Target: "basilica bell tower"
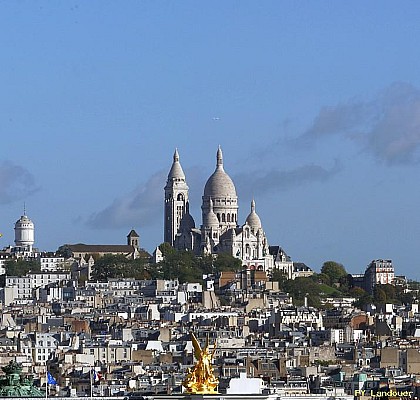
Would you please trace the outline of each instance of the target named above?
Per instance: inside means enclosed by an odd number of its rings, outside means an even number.
[[[188,211],[188,190],[189,190],[183,170],[179,161],[179,156],[177,148],[174,153],[172,166],[169,172],[166,185],[164,189],[165,193],[164,220],[164,241],[172,245],[174,245],[175,238],[180,226],[181,220]]]

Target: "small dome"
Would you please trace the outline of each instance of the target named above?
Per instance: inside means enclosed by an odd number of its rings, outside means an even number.
[[[179,155],[177,149],[176,149],[174,153],[172,166],[168,175],[168,182],[169,180],[180,179],[185,180],[185,175],[179,161]]]
[[[203,221],[203,225],[207,227],[218,227],[219,225],[219,221],[216,215],[213,210],[213,203],[211,199],[210,200],[210,207],[209,211],[204,217]]]
[[[216,197],[237,198],[236,191],[233,181],[225,171],[224,172],[223,165],[223,160],[222,151],[220,146],[217,153],[217,163],[215,172],[208,179],[204,189],[204,197],[218,198]]]
[[[16,224],[33,224],[33,223],[26,215],[22,215],[24,216],[21,216],[19,220],[16,221]]]
[[[251,211],[247,218],[246,217],[246,222],[252,229],[257,230],[261,228],[262,228],[261,220],[255,211],[255,202],[256,201],[252,200],[251,205]]]

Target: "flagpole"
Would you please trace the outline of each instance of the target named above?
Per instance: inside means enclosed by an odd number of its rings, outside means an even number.
[[[46,382],[45,395],[45,399],[48,399],[48,370],[47,363],[45,363],[46,370],[45,373]]]
[[[46,385],[45,390],[45,399],[49,398],[48,397],[48,381],[47,370],[45,373],[46,382],[45,385]]]
[[[92,377],[93,373],[92,374],[93,370],[94,369],[90,368],[90,373],[89,371],[90,379],[90,399],[92,400],[93,396],[93,384],[92,379],[93,381],[93,375]]]

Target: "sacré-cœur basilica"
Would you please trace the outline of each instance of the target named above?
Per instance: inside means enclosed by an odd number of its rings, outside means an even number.
[[[243,265],[249,269],[262,270],[271,273],[273,266],[273,257],[269,252],[268,242],[259,217],[255,209],[255,201],[251,200],[251,210],[243,225],[238,225],[238,199],[235,186],[231,178],[224,170],[222,149],[219,147],[217,151],[216,168],[205,184],[201,207],[202,211],[202,224],[198,229],[189,210],[189,189],[186,178],[181,165],[178,150],[174,153],[172,166],[169,172],[165,188],[164,229],[164,240],[178,250],[188,250],[198,254],[210,254],[227,253],[242,260]]]

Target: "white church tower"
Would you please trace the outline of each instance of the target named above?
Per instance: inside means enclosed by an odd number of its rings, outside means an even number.
[[[172,166],[169,172],[166,185],[164,189],[165,193],[164,227],[164,241],[172,245],[174,245],[175,238],[179,230],[181,221],[186,213],[188,212],[188,193],[189,189],[185,177],[183,170],[179,161],[179,155],[176,148],[173,158]]]

